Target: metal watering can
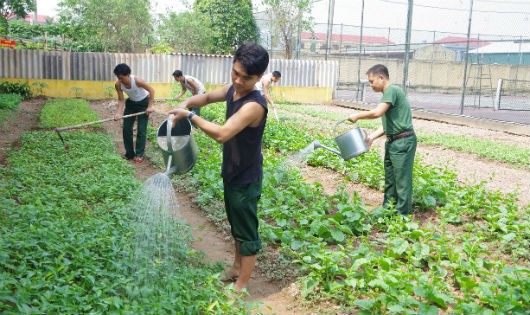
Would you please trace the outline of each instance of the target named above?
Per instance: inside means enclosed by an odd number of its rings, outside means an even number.
[[[182,119],[176,122],[172,128],[172,121],[174,116],[171,114],[166,121],[163,122],[159,128],[157,134],[157,143],[161,150],[166,164],[166,170],[164,174],[169,175],[174,173],[177,174],[184,174],[193,168],[197,160],[198,149],[193,137],[191,123],[188,119]]]
[[[353,129],[340,135],[335,137],[335,141],[340,151],[331,148],[323,145],[316,139],[313,143],[313,148],[323,148],[332,152],[340,156],[345,160],[348,160],[361,154],[368,151],[368,147],[366,143],[366,139],[367,135],[366,131],[357,126]],[[341,123],[347,120],[347,118],[336,123],[334,129],[334,133],[337,126]]]

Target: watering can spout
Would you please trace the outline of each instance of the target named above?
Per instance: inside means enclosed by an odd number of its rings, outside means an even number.
[[[167,164],[166,171],[163,173],[167,176],[171,176],[170,175],[177,172],[177,166],[173,165],[172,162],[172,155],[169,155],[167,159]]]
[[[340,156],[341,156],[341,153],[338,151],[329,147],[325,146],[322,144],[317,140],[313,141],[314,149],[321,148],[325,149]]]

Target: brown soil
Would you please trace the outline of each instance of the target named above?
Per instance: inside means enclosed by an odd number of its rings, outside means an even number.
[[[486,179],[489,188],[511,193],[518,189],[522,205],[530,203],[530,171],[515,168],[509,165],[478,158],[478,157],[441,148],[419,146],[418,155],[424,162],[439,166],[450,164],[462,181],[474,182]],[[196,239],[193,243],[193,247],[206,253],[212,261],[231,262],[233,250],[231,241],[217,231],[215,227],[193,201],[192,195],[176,187],[176,192],[180,205],[180,213],[190,226]],[[249,285],[250,300],[263,302],[263,306],[260,311],[267,314],[312,314],[323,313],[322,308],[309,308],[302,306],[299,300],[299,291],[294,284],[282,288],[278,283],[269,281],[256,272]],[[0,163],[6,165],[6,153],[9,148],[16,147],[23,132],[37,128],[39,113],[46,99],[33,99],[22,103],[18,113],[9,118],[0,130]],[[319,182],[327,193],[334,193],[339,186],[345,186],[350,193],[357,192],[370,209],[381,204],[382,193],[359,184],[348,182],[334,172],[326,169],[303,166],[301,170],[308,182]],[[530,147],[529,137],[511,135],[501,132],[470,127],[458,126],[423,120],[414,120],[415,127],[418,132],[431,133],[439,132],[444,133],[452,132],[484,138],[525,147]],[[141,164],[129,163],[135,169],[138,180],[143,181],[162,170],[152,165],[148,159]],[[116,107],[116,101],[95,101],[90,104],[101,118],[112,117]],[[106,122],[103,128],[112,136],[120,153],[124,152],[121,134],[121,122]],[[150,118],[152,124],[157,127],[165,118],[170,106],[164,103],[156,103],[156,111]],[[349,114],[353,110],[327,105],[318,105],[323,110]],[[421,221],[432,217],[428,212],[414,217]],[[383,141],[379,139],[376,143],[380,150]],[[326,313],[335,313],[330,308]]]
[[[38,98],[22,102],[17,112],[0,126],[0,164],[6,164],[5,160],[7,151],[11,148],[17,146],[19,138],[23,133],[31,130],[37,127],[39,120],[39,115],[42,107],[46,99],[38,99]]]

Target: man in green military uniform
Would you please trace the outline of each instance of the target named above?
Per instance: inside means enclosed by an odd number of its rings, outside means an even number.
[[[370,85],[374,91],[383,93],[380,103],[372,110],[353,114],[347,118],[354,123],[361,119],[376,119],[382,116],[382,127],[367,137],[366,142],[370,147],[374,140],[384,135],[386,136],[384,164],[385,180],[385,185],[383,207],[394,201],[397,210],[404,215],[412,213],[412,173],[417,143],[417,139],[413,129],[411,108],[401,87],[391,84],[388,70],[385,65],[377,64],[372,67],[366,72]]]

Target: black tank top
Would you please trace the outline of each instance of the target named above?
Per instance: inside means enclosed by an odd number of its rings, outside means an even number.
[[[234,114],[245,104],[249,102],[256,102],[263,106],[266,112],[264,117],[257,128],[247,127],[231,139],[223,144],[223,155],[222,176],[225,181],[232,184],[247,184],[256,182],[262,179],[263,174],[262,167],[263,163],[262,148],[262,141],[266,123],[267,103],[264,97],[256,90],[255,90],[234,102],[233,98],[234,90],[232,85],[227,92],[227,103],[226,120]]]

